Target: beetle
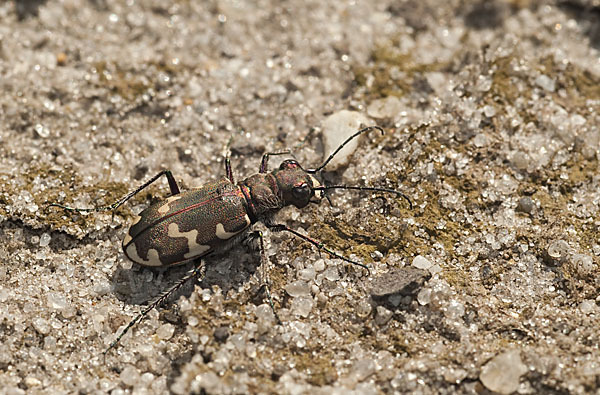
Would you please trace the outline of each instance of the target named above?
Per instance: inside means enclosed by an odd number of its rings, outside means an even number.
[[[122,242],[122,248],[128,259],[143,266],[162,267],[182,264],[191,261],[197,261],[195,268],[141,312],[128,324],[111,344],[104,354],[116,345],[129,329],[142,319],[150,311],[161,304],[189,280],[196,277],[203,277],[205,268],[202,258],[210,254],[223,253],[246,233],[252,224],[260,221],[269,229],[276,232],[289,232],[332,256],[368,270],[367,266],[339,254],[315,240],[294,230],[286,225],[273,223],[273,215],[285,206],[292,205],[301,209],[312,203],[320,203],[328,190],[339,189],[391,193],[406,199],[412,209],[412,202],[404,193],[392,189],[343,185],[324,185],[313,175],[320,172],[348,142],[362,134],[372,130],[385,131],[377,126],[370,126],[359,130],[348,138],[317,168],[305,169],[294,159],[284,160],[276,170],[267,171],[269,156],[289,154],[289,151],[271,152],[263,154],[258,172],[236,184],[231,167],[229,149],[225,155],[226,178],[210,182],[192,190],[181,192],[170,170],[163,170],[139,187],[111,205],[94,208],[76,208],[52,202],[48,207],[56,207],[75,212],[90,212],[113,211],[164,175],[167,179],[172,196],[153,204],[136,216]],[[261,259],[265,260],[263,239],[261,232],[253,232],[249,236],[260,238]],[[273,303],[265,280],[266,296],[274,312]]]

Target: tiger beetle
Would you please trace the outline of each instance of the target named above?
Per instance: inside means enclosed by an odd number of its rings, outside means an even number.
[[[134,196],[163,176],[167,178],[171,196],[148,207],[135,218],[122,242],[122,247],[128,259],[143,266],[162,267],[181,264],[195,260],[195,266],[192,270],[135,317],[110,344],[104,355],[117,345],[130,328],[143,319],[150,311],[163,303],[189,280],[204,277],[205,267],[202,259],[208,255],[227,252],[232,244],[244,237],[259,238],[262,264],[266,263],[263,238],[260,232],[245,232],[254,223],[261,222],[270,230],[276,232],[288,232],[336,258],[368,270],[367,266],[338,254],[321,243],[283,224],[273,223],[273,215],[285,206],[292,205],[302,209],[310,203],[319,203],[328,190],[339,189],[391,193],[407,200],[412,209],[412,204],[409,198],[399,191],[383,188],[342,185],[324,185],[312,175],[322,171],[333,158],[348,142],[362,134],[372,130],[385,131],[377,126],[371,126],[359,130],[347,139],[317,168],[305,169],[295,160],[289,159],[282,162],[278,169],[267,172],[269,156],[289,154],[289,151],[263,153],[258,173],[236,183],[231,168],[229,148],[225,154],[225,178],[182,193],[170,170],[163,170],[145,183],[119,200],[107,206],[85,209],[71,207],[52,202],[48,207],[56,207],[75,212],[91,212],[114,211]],[[277,318],[268,286],[268,280],[265,276],[263,283],[267,299]]]

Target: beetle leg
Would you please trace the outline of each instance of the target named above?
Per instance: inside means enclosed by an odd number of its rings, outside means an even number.
[[[271,269],[271,262],[267,259],[264,246],[264,237],[261,231],[255,231],[254,232],[248,233],[246,237],[248,240],[255,239],[259,239],[259,247],[261,255],[261,264],[259,268],[259,276],[261,284],[260,288],[257,293],[258,294],[264,288],[266,295],[268,304],[269,304],[278,323],[281,324],[281,320],[276,312],[272,298],[270,290],[270,282],[269,273]]]
[[[339,254],[325,246],[322,242],[316,240],[304,235],[293,229],[283,224],[273,224],[265,223],[266,226],[271,230],[275,232],[280,232],[284,231],[289,232],[303,240],[317,247],[319,251],[323,250],[331,256],[352,264],[363,268],[367,270],[367,271],[370,276],[370,271],[368,267],[364,264],[354,261]]]
[[[272,152],[268,152],[263,154],[259,171],[259,173],[266,173],[267,171],[268,160],[270,156],[272,156],[290,154],[290,150],[283,150],[285,151]]]
[[[114,348],[129,330],[143,319],[149,312],[165,303],[171,296],[189,281],[196,278],[203,279],[205,274],[205,264],[201,259],[196,267],[169,289],[159,296],[156,300],[143,310],[132,320],[127,325],[103,353],[104,357],[112,348]]]
[[[225,166],[226,176],[232,184],[235,184],[235,182],[231,166],[230,155],[231,157],[231,151],[230,147],[233,140],[233,136],[231,137],[230,137],[226,145],[224,146],[223,151],[224,160]]]
[[[146,188],[162,176],[166,176],[170,189],[171,195],[176,195],[180,193],[179,187],[170,170],[163,170],[142,185],[119,200],[107,206],[92,208],[76,208],[56,203],[51,203],[45,208],[54,207],[58,207],[68,211],[85,212],[98,212],[115,210],[131,198]]]

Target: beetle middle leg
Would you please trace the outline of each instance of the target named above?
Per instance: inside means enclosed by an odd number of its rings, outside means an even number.
[[[254,240],[258,240],[261,257],[261,263],[258,269],[259,273],[260,288],[256,294],[260,293],[264,288],[267,299],[268,304],[269,304],[278,323],[281,324],[281,321],[275,309],[270,290],[270,281],[269,274],[272,266],[270,261],[267,259],[265,250],[264,245],[264,237],[261,231],[254,231],[246,234],[246,242],[250,242]]]
[[[162,176],[166,176],[170,189],[171,195],[176,195],[180,193],[179,187],[170,170],[163,170],[136,189],[117,201],[109,205],[95,208],[76,208],[56,203],[51,203],[45,208],[54,207],[58,207],[68,211],[83,212],[91,212],[114,211],[134,196],[149,186]]]
[[[283,232],[283,231],[291,233],[297,237],[315,246],[319,251],[323,250],[324,251],[331,256],[344,261],[360,267],[366,269],[370,275],[370,269],[365,265],[361,263],[354,261],[339,254],[327,247],[321,242],[304,235],[286,225],[282,224],[265,223],[266,226],[271,230],[275,232]]]
[[[235,184],[235,180],[233,174],[231,166],[231,162],[230,158],[231,154],[231,144],[233,140],[233,137],[230,137],[230,138],[225,146],[224,145],[223,152],[226,174],[227,179],[233,184]]]
[[[115,347],[130,329],[144,318],[149,312],[165,303],[169,298],[189,281],[198,278],[201,282],[204,277],[206,266],[203,260],[199,260],[199,261],[192,271],[191,271],[174,285],[166,291],[161,294],[158,298],[138,314],[135,318],[131,320],[118,336],[111,343],[107,349],[103,353],[104,356],[113,348]]]

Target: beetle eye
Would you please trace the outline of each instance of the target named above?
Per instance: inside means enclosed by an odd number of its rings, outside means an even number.
[[[288,159],[288,160],[283,161],[280,166],[280,170],[296,168],[300,167],[297,161],[292,159]]]
[[[292,190],[292,195],[294,199],[303,201],[309,199],[311,194],[311,190],[307,183],[304,183],[297,186],[294,186]]]

